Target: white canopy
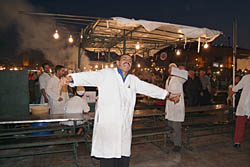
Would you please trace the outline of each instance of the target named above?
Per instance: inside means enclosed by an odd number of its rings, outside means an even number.
[[[95,23],[88,27],[85,35],[87,40],[85,41],[84,48],[90,51],[107,51],[116,52],[117,54],[121,54],[125,52],[127,54],[134,54],[152,56],[156,52],[167,46],[175,44],[182,44],[184,45],[189,42],[193,42],[197,41],[200,48],[200,43],[206,43],[212,41],[219,36],[222,32],[205,28],[200,28],[175,24],[152,21],[142,20],[129,19],[120,17],[113,17],[109,19],[98,19]],[[136,45],[139,45],[140,47],[136,49]]]
[[[114,17],[111,19],[115,20],[118,25],[121,25],[125,27],[137,27],[141,25],[149,32],[151,32],[155,30],[171,31],[171,32],[183,35],[184,36],[176,36],[175,38],[179,39],[180,37],[183,38],[197,38],[195,39],[201,38],[202,41],[210,42],[212,41],[221,34],[222,34],[222,32],[214,30],[211,30],[207,28],[199,28],[188,26],[179,25],[175,24],[159,22],[143,20],[125,19],[127,18],[118,17]]]

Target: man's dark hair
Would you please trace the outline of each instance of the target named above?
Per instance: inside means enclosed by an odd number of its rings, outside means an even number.
[[[127,55],[125,56],[130,56],[131,58],[133,57],[128,54],[123,54],[121,55],[116,57],[115,59],[119,61],[121,58],[121,57]]]
[[[50,65],[47,63],[43,63],[42,65],[43,69],[44,69],[46,65]]]
[[[56,65],[55,70],[55,74],[58,70],[59,71],[63,68],[65,67],[61,65]]]
[[[201,68],[198,70],[206,72],[206,69],[205,68]]]

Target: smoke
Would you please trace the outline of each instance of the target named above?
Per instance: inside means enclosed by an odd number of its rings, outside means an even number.
[[[46,17],[40,17],[32,15],[25,15],[20,13],[20,11],[31,12],[43,12],[39,9],[35,8],[23,0],[13,0],[9,1],[1,2],[0,9],[0,29],[7,29],[11,25],[17,25],[17,31],[19,35],[18,41],[19,45],[18,49],[19,53],[27,49],[31,49],[40,50],[44,53],[45,57],[55,65],[60,64],[72,68],[76,67],[77,62],[78,58],[78,47],[76,47],[67,43],[67,39],[63,38],[69,34],[62,34],[66,32],[71,32],[64,27],[60,35],[60,39],[56,40],[52,36],[55,31],[56,27],[56,22],[52,18]],[[82,66],[88,67],[89,61],[86,55],[82,55],[81,67]]]

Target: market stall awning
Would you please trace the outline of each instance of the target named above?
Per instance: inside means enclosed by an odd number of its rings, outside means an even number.
[[[200,28],[175,24],[152,21],[142,20],[129,19],[120,17],[113,17],[109,19],[98,19],[94,22],[85,28],[83,35],[84,36],[83,41],[81,47],[87,50],[92,51],[98,52],[103,51],[107,51],[114,52],[120,55],[124,53],[128,54],[132,54],[152,56],[155,53],[163,48],[167,47],[171,45],[185,45],[190,42],[194,42],[197,41],[199,48],[201,43],[205,43],[212,42],[216,38],[223,32],[219,31],[213,30],[206,28]]]

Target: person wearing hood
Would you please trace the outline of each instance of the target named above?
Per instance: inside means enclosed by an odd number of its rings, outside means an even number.
[[[166,101],[166,106],[165,110],[166,114],[165,117],[168,121],[168,126],[172,127],[173,129],[173,133],[171,137],[172,140],[174,144],[174,148],[173,151],[176,152],[180,152],[181,148],[182,138],[182,127],[181,123],[184,122],[185,114],[184,94],[183,89],[183,85],[186,81],[186,79],[176,75],[172,75],[172,68],[177,68],[177,66],[175,63],[171,63],[168,70],[170,75],[166,81],[166,90],[172,93],[178,94],[180,97],[179,96],[179,101],[172,101],[168,99]],[[183,70],[185,69],[180,69]]]
[[[169,95],[168,91],[143,81],[134,75],[128,73],[132,66],[132,58],[128,55],[122,55],[117,62],[117,68],[102,69],[98,71],[84,72],[70,74],[64,79],[64,83],[73,86],[94,86],[98,87],[99,93],[98,97],[98,102],[95,114],[94,127],[93,131],[91,157],[92,156],[100,159],[100,167],[128,167],[129,165],[131,151],[132,133],[132,126],[133,116],[136,99],[136,94],[143,94],[155,98],[164,99],[168,96],[174,100],[177,96],[173,94]]]

